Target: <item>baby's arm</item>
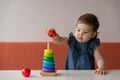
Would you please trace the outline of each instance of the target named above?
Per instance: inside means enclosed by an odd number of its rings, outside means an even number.
[[[68,37],[64,37],[57,34],[55,30],[56,29],[51,29],[53,28],[46,30],[46,32],[48,35],[52,40],[52,42],[60,44],[67,44],[68,41]],[[54,35],[56,36],[51,36],[49,35],[49,31],[54,31]]]
[[[94,52],[95,61],[96,61],[98,69],[95,70],[95,73],[99,75],[104,75],[105,73],[104,68],[105,70],[105,63],[103,58],[98,47],[97,46]]]

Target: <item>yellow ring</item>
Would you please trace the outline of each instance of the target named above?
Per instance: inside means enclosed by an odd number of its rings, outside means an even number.
[[[46,49],[45,48],[44,53],[54,53],[52,49]]]

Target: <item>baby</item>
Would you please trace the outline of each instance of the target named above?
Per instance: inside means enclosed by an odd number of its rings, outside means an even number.
[[[98,37],[97,39],[97,33],[98,33],[97,31],[99,27],[99,23],[98,19],[95,15],[90,13],[86,13],[79,17],[78,21],[77,21],[75,29],[75,33],[73,34],[71,31],[67,37],[65,36],[61,36],[57,34],[59,33],[56,33],[55,29],[51,28],[51,29],[46,30],[46,32],[55,44],[56,43],[61,44],[65,44],[69,46],[68,53],[66,59],[65,66],[65,70],[95,70],[95,73],[99,75],[104,75],[105,73],[105,63],[103,58],[99,49],[100,41]],[[95,67],[94,61],[97,65],[97,69],[96,70]]]

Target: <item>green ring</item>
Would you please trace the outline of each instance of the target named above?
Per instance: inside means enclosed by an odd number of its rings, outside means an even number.
[[[54,55],[44,54],[44,57],[54,57]]]
[[[55,59],[52,57],[44,57],[44,60],[49,61]]]
[[[54,53],[48,53],[44,52],[44,54],[45,54],[48,55],[46,54],[50,55],[54,55]]]

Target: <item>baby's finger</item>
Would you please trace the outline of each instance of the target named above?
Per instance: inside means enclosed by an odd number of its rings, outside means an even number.
[[[97,70],[95,70],[94,72],[96,75],[97,71]]]

